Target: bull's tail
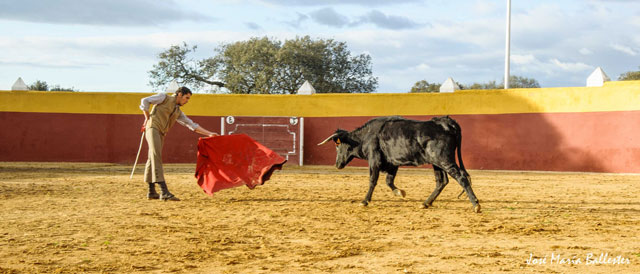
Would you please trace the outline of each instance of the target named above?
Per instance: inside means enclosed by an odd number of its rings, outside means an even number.
[[[464,174],[465,176],[470,177],[464,166],[463,160],[462,158],[461,151],[462,137],[461,130],[460,126],[456,123],[457,128],[456,135],[457,142],[457,146],[456,151],[457,149],[457,155],[459,163],[460,168]]]
[[[464,166],[461,150],[462,150],[462,139],[461,128],[458,123],[454,120],[452,120],[452,122],[456,130],[455,129],[456,135],[456,144],[457,156],[462,175],[462,176],[466,177],[469,182],[470,186],[472,184],[470,175],[469,174]],[[460,194],[459,194],[457,198],[460,198],[465,192],[463,189]]]
[[[436,117],[432,118],[432,120],[443,127],[446,131],[450,131],[454,133],[456,138],[455,142],[456,142],[455,150],[457,150],[457,156],[460,169],[462,174],[461,175],[467,178],[470,184],[471,182],[471,178],[464,165],[461,153],[461,147],[462,139],[461,128],[459,124],[453,119],[448,116],[442,116],[440,117]],[[464,193],[464,189],[463,192],[457,197],[460,197]]]

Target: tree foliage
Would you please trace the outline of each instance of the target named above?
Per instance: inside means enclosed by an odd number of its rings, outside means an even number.
[[[55,85],[50,88],[50,91],[73,91],[71,92],[76,91],[72,88],[66,88],[62,87],[59,85]]]
[[[513,75],[509,76],[509,88],[540,88],[540,85],[536,79]],[[498,84],[496,81],[490,81],[485,83],[472,83],[474,84],[464,86],[463,89],[504,89],[504,81]]]
[[[149,71],[150,81],[150,85],[155,88],[167,85],[173,80],[178,79],[183,85],[187,85],[197,89],[201,88],[206,84],[219,86],[223,86],[222,82],[210,80],[217,72],[219,67],[215,60],[207,59],[198,61],[191,59],[188,55],[196,50],[198,46],[189,47],[185,42],[181,45],[175,45],[157,55],[160,60],[157,64],[153,65],[153,69]]]
[[[530,78],[518,76],[510,76],[509,79],[509,87],[512,88],[540,88],[540,85],[538,81],[533,78]],[[504,87],[504,83],[502,83],[503,88]]]
[[[46,81],[36,80],[34,83],[28,86],[28,89],[34,91],[74,91],[74,89],[72,88],[63,88],[59,85],[55,85],[51,87],[49,87],[49,85]]]
[[[283,42],[265,37],[259,38],[255,37],[245,41],[223,44],[217,47],[213,57],[197,60],[192,59],[188,56],[196,50],[196,46],[190,47],[185,43],[180,46],[173,46],[158,55],[160,60],[149,73],[151,87],[158,88],[164,86],[174,79],[181,83],[198,89],[209,85],[224,86],[233,93],[248,94],[293,94],[307,79],[319,93],[362,93],[375,91],[378,83],[377,78],[372,76],[371,57],[366,54],[352,56],[345,43],[332,40],[315,40],[305,36]],[[209,79],[220,79],[213,82]]]
[[[28,89],[34,91],[47,91],[49,90],[48,83],[47,85],[46,81],[36,80],[34,83],[28,86]]]
[[[618,77],[618,80],[622,81],[627,80],[640,80],[640,71],[630,71],[622,74]]]
[[[439,91],[441,84],[429,83],[429,82],[425,80],[421,80],[417,82],[416,82],[412,88],[411,87],[410,93],[435,93],[439,92]]]

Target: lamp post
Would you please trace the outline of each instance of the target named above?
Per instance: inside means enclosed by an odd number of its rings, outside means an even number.
[[[509,87],[510,69],[510,40],[511,18],[511,0],[507,0],[506,25],[506,31],[505,60],[504,83],[504,89],[508,89]]]

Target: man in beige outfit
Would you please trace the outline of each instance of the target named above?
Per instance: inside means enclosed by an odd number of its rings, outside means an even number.
[[[186,116],[179,108],[185,105],[191,97],[192,93],[187,87],[180,87],[173,96],[161,93],[148,97],[142,99],[140,107],[144,114],[145,118],[143,125],[145,128],[145,138],[149,147],[148,158],[145,168],[144,179],[148,186],[147,199],[160,199],[166,201],[180,201],[177,197],[169,192],[164,177],[164,173],[162,163],[162,150],[164,142],[164,138],[166,134],[176,121],[180,124],[187,127],[191,130],[210,137],[219,135],[201,127]],[[155,189],[155,184],[159,185],[161,189],[161,194],[158,194]],[[149,108],[151,104],[155,105],[149,113]]]

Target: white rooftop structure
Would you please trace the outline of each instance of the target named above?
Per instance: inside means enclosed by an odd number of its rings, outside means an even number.
[[[17,90],[24,91],[29,90],[28,86],[25,84],[21,77],[19,77],[15,82],[12,87],[11,90]]]
[[[439,92],[442,93],[451,93],[457,90],[460,90],[460,88],[450,76],[440,87]]]
[[[297,94],[309,95],[317,93],[314,87],[309,83],[306,79],[302,86],[298,89]]]
[[[587,87],[599,87],[603,86],[605,81],[610,81],[610,79],[603,70],[599,67],[597,67],[589,76],[587,79],[586,84]]]
[[[174,93],[178,90],[179,86],[176,80],[172,80],[167,87],[165,91],[167,93]]]

